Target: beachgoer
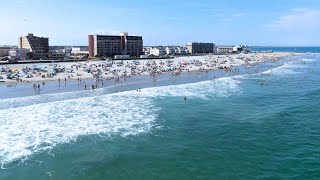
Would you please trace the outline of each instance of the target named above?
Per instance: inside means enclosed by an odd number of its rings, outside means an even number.
[[[92,86],[92,90],[96,89],[95,88],[93,84]]]

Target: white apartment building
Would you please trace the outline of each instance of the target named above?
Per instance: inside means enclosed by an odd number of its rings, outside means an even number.
[[[235,46],[218,46],[217,49],[217,53],[221,54],[232,53],[234,49]]]
[[[188,51],[187,47],[176,46],[174,49],[175,49],[175,54],[180,55],[185,55],[189,54],[189,49]]]
[[[167,55],[175,55],[175,52],[174,48],[170,47],[166,47],[165,50]]]
[[[153,56],[160,57],[166,55],[166,51],[165,48],[161,47],[153,47],[155,48],[151,48],[150,51],[150,55]]]

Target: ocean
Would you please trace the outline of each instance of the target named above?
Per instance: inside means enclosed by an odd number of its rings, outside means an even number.
[[[70,87],[55,87],[54,83],[46,85],[54,91],[46,90],[38,95],[33,93],[30,85],[0,86],[0,179],[317,179],[320,175],[320,90],[319,86],[320,64],[320,51],[312,51],[308,49],[301,54],[275,62],[249,67],[241,67],[238,75],[227,75],[222,71],[184,74],[176,80],[168,75],[159,76],[157,82],[153,82],[146,77],[139,77],[133,82],[121,85],[113,85],[93,91],[82,91],[80,87],[75,91]],[[135,90],[142,87],[141,92]]]
[[[289,47],[281,46],[283,47],[267,46],[256,46],[249,48],[253,51],[271,51],[269,50],[276,52],[288,52],[305,53],[319,53],[320,51],[320,47]]]

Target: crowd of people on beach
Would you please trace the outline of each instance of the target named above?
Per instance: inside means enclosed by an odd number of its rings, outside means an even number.
[[[20,65],[20,67],[16,67],[15,65],[8,65],[0,67],[0,81],[10,82],[15,80],[19,82],[34,82],[33,89],[40,91],[41,86],[38,82],[43,82],[42,86],[45,87],[45,81],[52,81],[57,80],[59,84],[62,83],[67,84],[67,81],[78,81],[79,86],[82,85],[84,90],[94,90],[98,88],[98,81],[103,88],[104,84],[104,80],[114,80],[114,82],[121,84],[125,80],[134,76],[141,75],[149,75],[155,84],[157,80],[156,76],[165,73],[170,74],[174,77],[179,76],[182,72],[188,73],[192,71],[202,72],[206,72],[217,69],[224,70],[226,74],[231,76],[239,74],[239,66],[248,66],[268,61],[272,61],[292,55],[290,54],[264,54],[254,53],[252,54],[224,55],[190,56],[191,57],[181,57],[173,59],[151,60],[120,60],[94,61],[67,63],[59,63],[53,62],[49,64],[39,64],[31,66],[27,65]],[[96,79],[95,83],[91,84],[86,84],[84,81],[88,79]],[[267,85],[268,81],[261,80],[260,85]],[[254,72],[259,73],[258,69]],[[136,91],[140,92],[141,88]],[[175,78],[173,78],[174,84],[175,82]],[[2,75],[6,77],[5,79]]]
[[[175,75],[178,75],[183,72],[198,71],[202,71],[216,69],[228,69],[243,65],[249,65],[278,59],[291,55],[288,53],[277,54],[271,53],[254,53],[250,54],[226,55],[187,56],[185,57],[179,57],[172,59],[146,60],[117,60],[95,61],[58,63],[54,62],[47,64],[40,64],[32,65],[24,64],[0,66],[0,80],[4,81],[8,83],[15,81],[24,82],[31,82],[52,81],[65,78],[75,80],[80,77],[80,78],[87,79],[98,78],[102,76],[106,78],[113,78],[117,79],[125,77],[131,78],[130,77],[138,75],[151,75],[151,76],[164,73],[171,73]]]

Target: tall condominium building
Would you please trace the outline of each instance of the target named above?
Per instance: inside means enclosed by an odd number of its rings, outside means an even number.
[[[212,53],[214,52],[214,48],[215,44],[213,43],[201,43],[196,42],[192,43],[188,43],[187,45],[187,49],[189,50],[189,53],[194,54],[208,53]]]
[[[143,38],[140,36],[128,36],[128,33],[121,33],[120,36],[106,35],[89,35],[88,37],[89,45],[89,56],[93,57],[94,56],[106,56],[110,57],[116,55],[122,55],[139,56],[144,53],[143,52]]]
[[[32,53],[32,58],[35,59],[45,58],[48,56],[49,50],[49,38],[39,37],[35,36],[32,34],[28,34],[28,36],[23,36],[19,38],[19,43],[18,47],[20,48],[27,49]]]

